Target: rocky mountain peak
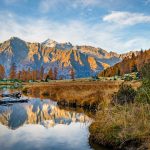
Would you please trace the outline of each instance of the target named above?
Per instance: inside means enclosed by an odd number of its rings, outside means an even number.
[[[19,42],[23,43],[27,43],[25,41],[17,37],[11,37],[8,41],[12,43],[21,43]]]
[[[10,37],[10,40],[22,40],[20,38],[13,36],[15,37]]]
[[[51,39],[49,39],[45,40],[45,41],[40,44],[47,47],[55,47],[57,43],[56,41]]]
[[[69,42],[59,43],[54,40],[50,39],[48,39],[40,44],[45,47],[47,47],[54,48],[62,50],[69,50],[73,48],[73,45]]]

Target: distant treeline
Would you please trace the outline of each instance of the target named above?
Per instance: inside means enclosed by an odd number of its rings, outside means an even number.
[[[1,80],[5,78],[12,79],[17,79],[22,81],[26,81],[33,80],[33,81],[40,80],[46,81],[51,80],[57,80],[59,79],[61,80],[66,77],[62,76],[58,76],[58,69],[56,66],[54,69],[50,68],[48,72],[45,72],[44,69],[43,65],[40,69],[41,70],[31,70],[29,67],[28,70],[24,70],[20,71],[17,72],[17,67],[15,63],[12,63],[11,67],[10,68],[9,74],[7,77],[5,71],[5,67],[1,65],[0,66],[0,78]],[[73,68],[71,68],[69,72],[70,74],[70,78],[73,79],[75,78],[75,72]]]
[[[131,58],[128,57],[124,58],[122,62],[115,64],[115,65],[104,70],[99,74],[100,78],[101,76],[104,77],[109,77],[117,75],[117,76],[121,76],[128,73],[135,72],[140,72],[141,69],[143,65],[150,62],[150,49],[148,50],[143,52],[141,49],[141,51],[136,57],[134,53],[133,53]]]

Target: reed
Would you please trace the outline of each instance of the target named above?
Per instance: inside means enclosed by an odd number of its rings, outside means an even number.
[[[72,81],[68,82],[60,82],[42,83],[38,83],[28,84],[24,87],[23,91],[26,93],[30,93],[30,96],[37,97],[44,97],[49,98],[58,102],[58,104],[63,106],[79,107],[83,107],[89,109],[97,109],[98,105],[102,102],[104,101],[108,103],[109,102],[111,101],[113,93],[118,91],[119,87],[122,83],[122,81],[84,81],[80,82],[76,81]],[[133,87],[135,84],[136,83],[133,83]]]
[[[29,84],[24,87],[23,90],[24,93],[28,93],[31,95],[29,96],[38,97],[47,97],[58,102],[58,104],[62,105],[73,106],[73,105],[77,107],[85,107],[89,108],[89,109],[93,107],[94,109],[104,100],[110,100],[112,96],[113,93],[117,91],[121,82],[108,81],[106,82],[100,81],[102,82],[96,82],[92,81],[94,82],[69,82],[61,83],[63,82],[57,83],[45,84],[39,83],[41,84]]]
[[[146,147],[150,146],[148,141],[150,140],[150,136],[149,138],[150,132],[150,106],[149,104],[145,104],[133,103],[135,104],[118,105],[120,104],[113,106],[109,106],[107,109],[106,107],[103,109],[98,111],[96,115],[95,120],[90,127],[90,132],[91,136],[90,139],[100,144],[107,145],[108,145],[122,149],[125,147],[127,147],[132,145],[132,148],[135,147],[137,148],[142,147],[146,149]]]

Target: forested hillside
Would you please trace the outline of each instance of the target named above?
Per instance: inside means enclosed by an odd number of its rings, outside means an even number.
[[[124,58],[123,61],[120,62],[111,67],[108,68],[101,72],[100,72],[99,76],[108,77],[114,76],[116,75],[120,76],[127,73],[135,72],[140,71],[141,67],[146,63],[150,62],[150,49],[143,52],[142,50],[136,57],[134,53],[133,53],[131,58],[127,57]]]

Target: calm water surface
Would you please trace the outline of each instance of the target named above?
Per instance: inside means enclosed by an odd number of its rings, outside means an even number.
[[[29,97],[30,101],[27,103],[19,103],[11,105],[0,105],[0,150],[92,150],[90,149],[99,150],[105,150],[107,149],[95,145],[91,147],[88,140],[89,134],[88,127],[93,120],[83,113],[79,113],[74,111],[70,111],[59,108],[56,103],[48,99],[41,100],[40,98],[33,98]],[[1,88],[0,93],[8,93],[9,91]]]

